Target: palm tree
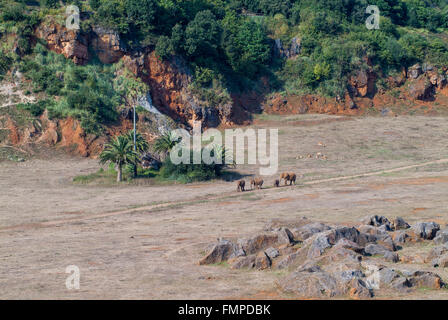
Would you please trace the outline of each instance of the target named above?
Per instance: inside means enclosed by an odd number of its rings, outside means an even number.
[[[156,139],[154,146],[154,151],[158,153],[162,156],[164,157],[173,149],[175,145],[181,141],[181,137],[177,138],[170,132],[165,132],[165,133],[160,136],[160,137]]]
[[[147,152],[149,148],[149,144],[148,143],[140,133],[136,132],[136,146],[135,150],[137,154],[141,157],[143,154]],[[134,143],[134,132],[135,131],[131,130],[124,135],[125,137],[133,147]],[[132,164],[133,169],[133,173],[134,179],[137,175],[137,163],[133,163],[135,164]]]
[[[118,167],[117,178],[117,182],[122,182],[122,167],[127,164],[135,164],[138,156],[133,150],[133,146],[125,136],[118,136],[110,143],[105,146],[105,148],[100,155],[100,164],[110,163],[114,163]]]
[[[143,135],[137,132],[136,133],[136,151],[138,154],[142,154],[148,151],[149,147],[149,146],[148,142],[144,139]],[[133,147],[134,139],[134,134],[133,130],[130,130],[124,135],[126,138],[132,145]]]

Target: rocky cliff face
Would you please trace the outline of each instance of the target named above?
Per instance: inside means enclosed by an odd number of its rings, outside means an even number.
[[[116,63],[123,57],[125,49],[123,44],[117,32],[103,28],[99,27],[94,27],[92,32],[90,36],[90,41],[93,49],[96,54],[101,62],[107,64]]]
[[[89,38],[87,35],[83,34],[77,30],[69,30],[64,27],[57,24],[46,25],[46,23],[38,26],[35,33],[38,38],[46,40],[48,49],[60,54],[62,54],[67,58],[73,60],[74,63],[82,65],[87,63],[89,56],[88,52]]]
[[[264,104],[264,109],[267,113],[284,114],[320,113],[354,115],[360,115],[373,110],[386,114],[395,114],[388,111],[390,106],[401,105],[405,107],[404,112],[411,109],[415,110],[422,106],[430,111],[434,111],[428,103],[437,102],[436,105],[446,106],[447,97],[447,83],[446,70],[439,70],[432,66],[427,64],[423,67],[417,64],[395,76],[389,76],[385,81],[387,88],[395,91],[395,96],[383,88],[378,89],[377,82],[379,76],[370,68],[359,70],[352,74],[347,85],[347,90],[344,97],[328,98],[315,95],[308,95],[298,96],[292,95],[285,97],[276,95]]]
[[[94,156],[98,155],[107,141],[106,137],[99,137],[95,135],[86,134],[80,125],[79,121],[72,118],[68,118],[63,120],[49,120],[45,113],[42,116],[24,126],[19,124],[14,117],[7,115],[0,121],[8,128],[8,135],[0,137],[0,143],[7,145],[12,145],[25,149],[29,146],[35,144],[45,145],[51,147],[58,147],[65,148],[72,153],[84,156]]]
[[[117,32],[99,27],[94,27],[89,34],[83,34],[77,31],[69,30],[62,26],[54,24],[49,26],[45,25],[39,26],[36,31],[36,36],[47,41],[48,48],[63,55],[77,64],[85,64],[89,59],[89,47],[97,55],[101,62],[106,64],[115,63],[122,59],[126,67],[150,86],[151,94],[154,105],[162,112],[175,120],[188,126],[195,120],[203,122],[203,127],[215,127],[221,125],[232,125],[234,121],[234,108],[232,103],[214,106],[209,106],[194,95],[189,88],[192,80],[191,72],[183,59],[175,56],[168,61],[162,61],[149,49],[142,52],[127,52]],[[239,112],[238,116],[250,117],[245,112]]]
[[[203,121],[203,127],[215,127],[219,125],[232,124],[233,106],[229,104],[208,107],[191,92],[190,87],[192,80],[191,72],[183,59],[177,57],[173,57],[168,61],[161,61],[152,50],[145,53],[140,53],[136,55],[127,55],[123,57],[124,63],[128,69],[147,83],[150,87],[153,104],[162,112],[168,115],[175,120],[188,125],[192,125],[193,121]]]
[[[300,54],[301,48],[301,39],[296,37],[294,37],[289,44],[285,45],[282,43],[281,39],[276,39],[274,42],[274,52],[278,57],[283,58],[289,58],[287,59],[293,58]]]
[[[368,58],[363,59],[367,67],[354,72],[349,78],[345,95],[331,99],[315,95],[281,97],[277,95],[265,102],[264,93],[269,91],[268,79],[261,79],[261,90],[231,94],[232,102],[223,105],[209,106],[194,95],[190,88],[192,80],[191,72],[183,59],[179,57],[173,57],[168,61],[161,61],[150,48],[141,52],[128,52],[116,32],[95,26],[88,35],[56,25],[39,26],[36,31],[37,36],[46,40],[49,49],[62,54],[78,64],[85,64],[89,58],[89,47],[103,63],[114,63],[122,60],[127,68],[149,85],[153,102],[158,110],[180,123],[190,127],[194,120],[203,121],[203,127],[229,126],[236,124],[247,124],[254,112],[264,111],[274,113],[305,113],[309,112],[356,115],[371,109],[381,110],[394,103],[420,103],[434,100],[438,93],[444,94],[447,82],[445,74],[447,70],[437,70],[429,65],[415,65],[396,76],[385,79],[386,86],[399,92],[398,97],[392,96],[377,86],[377,81],[381,76],[374,71]],[[274,44],[274,52],[281,58],[293,58],[300,53],[301,40],[295,37],[290,43],[285,45],[278,39]]]
[[[30,151],[30,147],[34,145],[50,147],[64,150],[68,152],[86,157],[97,157],[111,137],[128,132],[133,128],[132,117],[132,110],[123,109],[127,112],[122,112],[118,121],[114,124],[106,128],[102,135],[90,134],[85,132],[81,126],[79,121],[70,117],[65,119],[53,120],[49,119],[46,112],[37,118],[24,124],[22,119],[13,113],[6,112],[0,119],[0,127],[8,129],[0,132],[0,145],[12,145],[23,150]],[[156,134],[157,128],[153,127],[158,125],[157,120],[149,115],[142,115],[138,120],[137,125],[138,131],[149,141],[156,139]]]

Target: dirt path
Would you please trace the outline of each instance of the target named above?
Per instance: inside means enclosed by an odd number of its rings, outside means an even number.
[[[446,146],[448,139],[448,123],[445,118],[429,117],[396,117],[390,118],[354,118],[350,121],[322,121],[309,126],[283,126],[281,121],[273,122],[279,129],[279,171],[293,171],[305,177],[296,187],[272,188],[274,176],[266,179],[266,189],[236,194],[234,182],[217,181],[187,185],[127,185],[113,186],[72,184],[73,176],[96,172],[99,167],[96,160],[50,156],[20,163],[0,162],[0,299],[219,299],[237,297],[253,298],[286,297],[275,290],[275,282],[285,274],[277,271],[236,271],[224,266],[199,266],[197,262],[218,238],[232,239],[258,234],[271,219],[293,219],[305,216],[312,221],[340,224],[355,224],[366,215],[377,214],[391,218],[402,216],[407,222],[434,221],[443,225],[448,223],[448,156]],[[81,270],[81,290],[67,290],[65,267],[76,264]],[[448,291],[417,291],[414,297],[448,298]],[[257,166],[238,166],[237,171],[246,175],[257,175]],[[324,153],[329,160],[296,157]],[[433,270],[448,281],[448,270]],[[417,268],[426,269],[428,265],[420,264]],[[327,147],[318,146],[321,140]]]
[[[304,185],[312,185],[322,183],[332,182],[358,178],[367,177],[383,174],[389,173],[393,173],[411,169],[415,168],[419,168],[431,165],[439,164],[448,163],[448,159],[441,159],[439,160],[431,161],[423,163],[412,165],[405,166],[392,169],[389,169],[361,174],[345,176],[332,178],[313,181],[305,182]]]
[[[149,212],[153,210],[157,210],[170,208],[174,205],[191,206],[203,201],[208,202],[225,199],[231,196],[235,196],[235,192],[225,192],[227,193],[222,193],[218,196],[213,196],[199,197],[193,200],[178,202],[173,201],[160,204],[138,207],[126,210],[121,210],[90,215],[85,217],[76,218],[58,219],[43,222],[35,223],[22,224],[4,227],[0,227],[0,232],[5,231],[22,230],[36,228],[45,228],[57,226],[67,223],[72,223],[101,218],[113,217],[113,216],[129,214],[145,211]],[[305,182],[301,185],[307,186],[353,179],[365,177],[369,177],[382,174],[398,172],[415,168],[419,168],[431,165],[448,163],[448,158],[423,163],[378,171],[354,175],[350,175],[326,179]]]

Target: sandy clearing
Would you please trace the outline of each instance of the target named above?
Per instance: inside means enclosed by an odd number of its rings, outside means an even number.
[[[433,220],[443,224],[448,223],[448,172],[446,143],[448,136],[447,119],[414,117],[404,119],[372,118],[357,118],[346,122],[331,121],[303,127],[279,126],[284,131],[280,145],[280,171],[293,170],[305,176],[297,186],[266,189],[236,194],[233,182],[218,181],[189,185],[155,186],[125,186],[115,187],[73,185],[70,180],[76,175],[97,171],[97,161],[77,158],[36,159],[22,163],[0,163],[0,298],[69,298],[156,299],[255,298],[291,298],[275,290],[275,281],[283,275],[275,271],[235,271],[223,266],[198,266],[197,261],[204,255],[204,250],[219,237],[230,238],[243,237],[260,231],[269,220],[275,218],[289,219],[304,216],[312,220],[350,225],[368,214],[379,214],[392,218],[400,215],[410,222]],[[81,288],[78,292],[65,289],[65,266],[76,264],[81,268]],[[329,161],[311,159],[297,160],[295,155],[322,151],[318,141],[324,141],[327,146],[323,152],[329,156]],[[420,292],[399,298],[448,298],[446,291]],[[237,170],[245,174],[257,174],[257,167],[241,166]],[[392,130],[399,132],[402,138],[384,133]],[[448,274],[445,270],[435,270],[447,280]],[[268,177],[265,185],[271,185],[272,177]]]

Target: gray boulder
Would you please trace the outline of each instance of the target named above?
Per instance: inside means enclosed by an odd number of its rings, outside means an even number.
[[[206,256],[199,261],[200,266],[201,265],[219,263],[242,254],[244,253],[238,250],[238,246],[230,241],[228,240],[220,240],[211,250]]]
[[[331,229],[331,227],[322,223],[311,223],[300,227],[292,229],[292,231],[296,239],[303,241],[313,236],[314,234],[329,230]]]
[[[417,79],[423,72],[422,73],[422,68],[420,64],[416,64],[412,66],[408,69],[408,77],[412,79]]]
[[[412,229],[420,238],[428,240],[432,240],[440,229],[440,225],[434,222],[420,222],[422,223],[413,224]]]
[[[383,257],[386,261],[395,263],[399,262],[399,255],[397,253],[388,251],[384,253]]]
[[[353,242],[344,238],[338,241],[333,248],[335,249],[340,248],[348,249],[353,251],[359,254],[364,254],[364,248]]]
[[[448,267],[448,254],[446,253],[432,260],[431,263],[432,266],[435,267],[445,268]]]
[[[368,244],[364,249],[365,253],[368,255],[374,256],[375,255],[383,255],[388,252],[390,252],[391,251],[381,245],[375,244]]]
[[[446,229],[439,230],[436,234],[436,236],[434,239],[434,243],[439,244],[439,245],[444,244],[448,242],[448,228],[444,228]]]
[[[278,243],[281,244],[294,244],[295,242],[293,233],[287,228],[283,227],[277,232],[278,236]]]
[[[427,259],[430,260],[436,259],[445,254],[448,254],[448,243],[445,243],[445,244],[437,246],[431,249],[431,250],[428,255]]]
[[[307,254],[308,258],[312,258],[317,257],[323,254],[326,249],[331,247],[335,245],[340,239],[345,239],[354,243],[363,248],[366,244],[377,241],[375,236],[359,232],[356,228],[352,227],[339,227],[334,229],[323,232],[317,234],[308,240],[310,241],[309,249]]]
[[[257,270],[264,270],[270,268],[272,264],[272,262],[271,260],[265,252],[259,252],[255,259],[254,265]]]
[[[408,275],[408,279],[412,287],[423,288],[438,289],[442,288],[444,284],[440,276],[432,272],[426,271],[415,271],[410,274],[406,274]]]
[[[308,258],[311,258],[321,256],[327,248],[331,248],[331,243],[329,242],[329,238],[324,234],[318,234],[312,242],[309,249],[307,254]]]
[[[404,219],[400,217],[396,217],[392,222],[393,229],[395,230],[399,230],[406,229],[410,228],[410,226]]]
[[[232,262],[230,267],[232,268],[230,269],[250,269],[254,268],[255,264],[255,255],[250,255],[248,256],[244,256],[235,258]]]
[[[392,238],[395,243],[399,244],[403,244],[410,241],[411,239],[410,235],[405,231],[403,230],[398,230],[400,231],[396,231],[392,234]]]
[[[239,239],[238,244],[243,251],[248,255],[258,253],[259,251],[278,244],[279,240],[279,234],[273,233],[268,233],[266,234],[262,234],[249,238]]]
[[[313,298],[317,298],[341,296],[345,294],[345,290],[340,285],[336,278],[330,274],[317,268],[309,271],[300,271],[292,273],[283,279],[279,281],[279,285],[284,291],[296,294],[302,297]]]
[[[372,215],[374,216],[369,216],[363,219],[362,222],[366,225],[368,225],[378,227],[385,226],[382,228],[385,228],[385,231],[389,231],[392,230],[392,226],[390,221],[385,217],[384,216]]]
[[[283,258],[276,264],[276,268],[279,269],[285,269],[291,266],[296,264],[299,257],[300,257],[300,253],[299,252],[295,252],[288,255]]]
[[[323,270],[318,266],[313,264],[300,267],[298,269],[279,281],[279,285],[284,291],[297,294],[302,297],[311,298],[325,298],[338,297],[348,295],[353,298],[369,298],[374,294],[367,286],[363,279],[364,275],[361,270],[355,269],[351,269],[332,272]]]
[[[271,247],[267,249],[266,248],[265,252],[267,255],[271,260],[279,256],[280,255],[279,251],[275,248],[273,247]]]

